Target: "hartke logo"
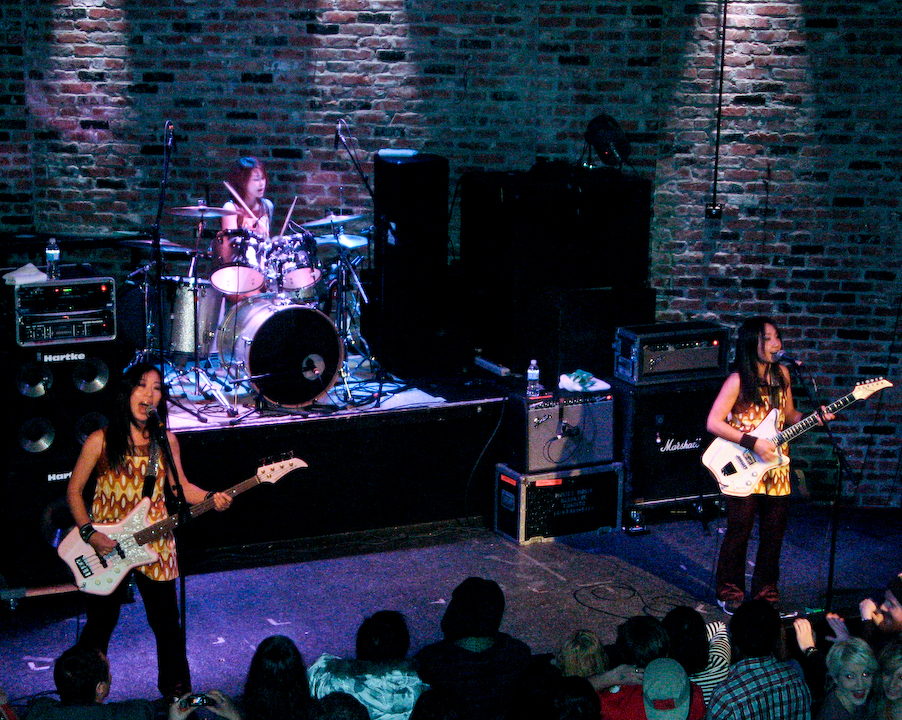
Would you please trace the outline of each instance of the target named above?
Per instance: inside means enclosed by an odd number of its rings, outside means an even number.
[[[48,482],[62,481],[64,480],[68,481],[72,474],[71,470],[70,472],[58,473],[54,473],[48,474],[47,478]]]
[[[660,452],[665,453],[700,449],[702,440],[701,438],[694,440],[690,440],[676,441],[669,437],[666,442],[660,447]]]
[[[85,353],[73,352],[62,354],[43,354],[41,359],[45,362],[60,362],[81,360],[85,360],[87,356]]]

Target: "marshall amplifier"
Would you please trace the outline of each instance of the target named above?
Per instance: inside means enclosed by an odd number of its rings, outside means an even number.
[[[716,377],[725,377],[728,363],[728,328],[703,320],[678,323],[666,323],[617,328],[614,344],[614,376],[635,385],[642,385]]]
[[[84,279],[58,280],[15,286],[15,317],[16,339],[19,346],[28,347],[93,342],[116,339],[116,318],[115,281],[110,277]]]
[[[622,485],[622,466],[619,462],[567,470],[530,474],[519,473],[502,464],[496,465],[495,514],[495,531],[521,545],[553,539],[558,536],[602,530],[611,531],[621,527]]]
[[[509,465],[528,473],[554,469],[598,464],[612,461],[614,457],[614,422],[613,397],[610,392],[587,393],[560,391],[553,394],[536,398],[514,395],[509,398],[507,415],[508,431]]]

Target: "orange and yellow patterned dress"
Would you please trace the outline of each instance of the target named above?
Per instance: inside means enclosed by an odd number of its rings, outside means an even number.
[[[139,504],[143,497],[144,480],[151,462],[150,444],[134,447],[135,454],[126,456],[123,468],[117,471],[109,467],[105,452],[101,456],[98,466],[97,482],[91,511],[92,520],[97,523],[119,523]],[[172,580],[178,577],[178,569],[174,538],[170,533],[150,543],[150,547],[159,554],[159,561],[136,568],[150,579],[159,581]],[[164,486],[166,479],[164,461],[161,456],[156,469],[156,480],[151,497],[149,521],[154,523],[169,516],[165,505]]]
[[[754,488],[752,494],[763,494],[773,496],[787,496],[791,493],[789,464],[787,463],[764,474]],[[772,409],[770,398],[766,392],[761,392],[764,404],[759,406],[752,406],[741,412],[734,411],[727,419],[728,424],[745,433],[752,431],[760,424]],[[785,400],[785,393],[780,389],[777,422],[777,430],[782,431],[785,421],[783,407]],[[784,444],[780,449],[781,454],[788,457],[788,445]]]

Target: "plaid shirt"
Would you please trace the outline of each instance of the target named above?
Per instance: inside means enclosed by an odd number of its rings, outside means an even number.
[[[796,673],[786,664],[769,656],[742,660],[734,665],[723,682],[714,689],[708,707],[707,719],[712,720],[811,720],[811,696],[806,684],[800,674]]]

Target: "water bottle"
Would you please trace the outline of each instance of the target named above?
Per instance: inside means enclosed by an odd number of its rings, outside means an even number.
[[[532,359],[526,372],[527,383],[526,386],[526,393],[527,397],[535,397],[539,396],[541,391],[539,381],[540,373],[538,364],[536,359]]]
[[[50,238],[45,249],[46,273],[49,280],[58,279],[60,272],[60,249],[55,238]]]

